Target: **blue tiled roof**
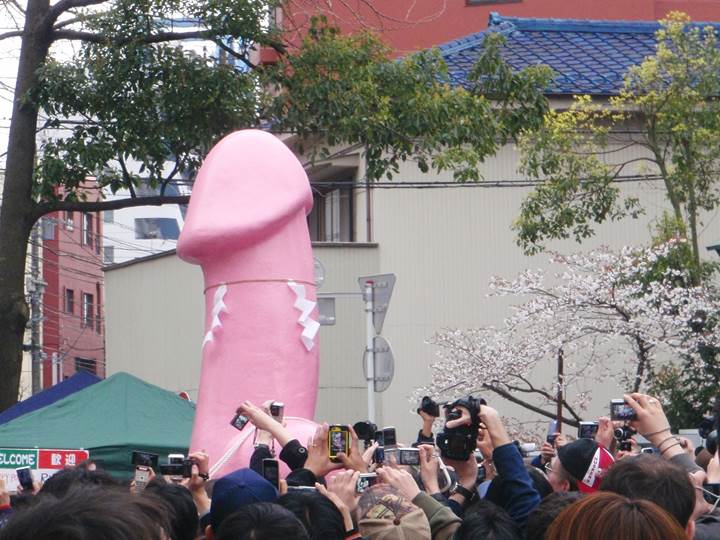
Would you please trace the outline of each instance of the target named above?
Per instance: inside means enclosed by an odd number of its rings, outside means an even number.
[[[497,32],[505,36],[506,40],[502,53],[504,58],[516,70],[544,63],[555,71],[556,77],[548,90],[549,94],[571,94],[616,95],[622,86],[624,77],[630,65],[639,64],[645,57],[655,53],[655,33],[661,26],[656,22],[612,21],[558,19],[540,19],[505,17],[492,12],[488,28],[485,32],[475,33],[442,45],[438,48],[447,63],[454,84],[466,83],[468,73],[481,52],[484,38],[487,32]],[[695,23],[702,26],[713,26],[720,32],[720,23]]]

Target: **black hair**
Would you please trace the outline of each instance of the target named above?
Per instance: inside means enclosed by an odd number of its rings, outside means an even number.
[[[242,507],[224,519],[215,536],[215,540],[309,540],[308,535],[302,523],[292,512],[274,503],[253,503]]]
[[[463,522],[454,535],[454,540],[472,540],[478,538],[486,540],[522,540],[521,530],[507,512],[493,503],[485,500],[479,500],[471,505],[467,510]]]
[[[26,540],[30,538],[34,540],[161,540],[165,524],[162,514],[156,514],[160,521],[155,521],[145,513],[136,498],[126,491],[93,487],[71,488],[62,499],[51,495],[38,495],[30,506],[14,514],[0,533],[1,540]]]
[[[538,507],[529,514],[526,529],[526,540],[543,540],[546,532],[550,525],[563,509],[579,500],[583,495],[579,492],[554,492],[543,499]]]
[[[197,537],[199,520],[197,510],[190,492],[184,487],[176,484],[168,483],[155,477],[147,486],[142,496],[153,495],[161,500],[169,507],[170,521],[170,535],[173,540],[193,540]]]
[[[104,471],[97,470],[93,471],[85,468],[65,468],[49,478],[42,486],[40,493],[45,494],[49,494],[59,498],[64,497],[72,488],[80,485],[85,486],[119,487],[125,485]]]
[[[641,454],[633,457],[627,457],[614,464],[605,475],[600,486],[600,490],[613,492],[624,496],[630,499],[644,499],[655,503],[674,517],[684,529],[694,512],[696,499],[695,490],[686,471],[679,466],[650,454]]]
[[[531,465],[527,465],[526,468],[534,487],[542,499],[548,496],[554,492],[552,487],[548,481],[546,476],[537,468]]]
[[[289,510],[301,521],[308,533],[311,540],[323,540],[344,539],[345,535],[344,521],[340,512],[328,498],[317,492],[311,491],[307,492],[291,492],[281,496],[276,503]]]

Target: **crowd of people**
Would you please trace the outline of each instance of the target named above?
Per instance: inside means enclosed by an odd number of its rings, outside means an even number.
[[[619,422],[603,416],[590,437],[573,439],[554,433],[531,462],[510,437],[499,413],[483,401],[468,397],[447,405],[440,432],[432,432],[438,413],[418,408],[423,424],[416,442],[406,446],[378,435],[359,434],[352,428],[321,425],[307,445],[295,440],[269,408],[244,402],[237,411],[256,428],[255,450],[247,467],[217,479],[209,479],[209,457],[202,451],[189,455],[190,472],[180,477],[154,476],[144,487],[116,479],[90,462],[60,471],[42,484],[12,496],[0,485],[0,540],[194,540],[376,539],[605,540],[667,540],[720,538],[720,512],[717,508],[720,491],[720,463],[717,452],[712,454],[673,434],[659,400],[639,393],[625,396],[625,405],[632,409],[631,419]],[[634,433],[650,442],[652,453],[640,452]],[[271,467],[276,454],[290,474],[277,476],[278,467]],[[343,448],[343,429],[350,435]]]

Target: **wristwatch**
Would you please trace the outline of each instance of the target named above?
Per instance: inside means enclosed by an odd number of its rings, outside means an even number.
[[[465,502],[468,503],[476,496],[476,492],[470,490],[459,484],[456,484],[452,491],[452,494],[460,494],[465,498]]]

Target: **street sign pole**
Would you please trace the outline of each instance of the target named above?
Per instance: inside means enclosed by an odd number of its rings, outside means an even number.
[[[366,281],[364,290],[365,300],[366,322],[366,378],[368,394],[368,420],[373,423],[375,422],[375,417],[374,384],[375,380],[374,365],[375,361],[374,346],[374,341],[375,331],[373,323],[374,314],[373,289],[373,281]]]

